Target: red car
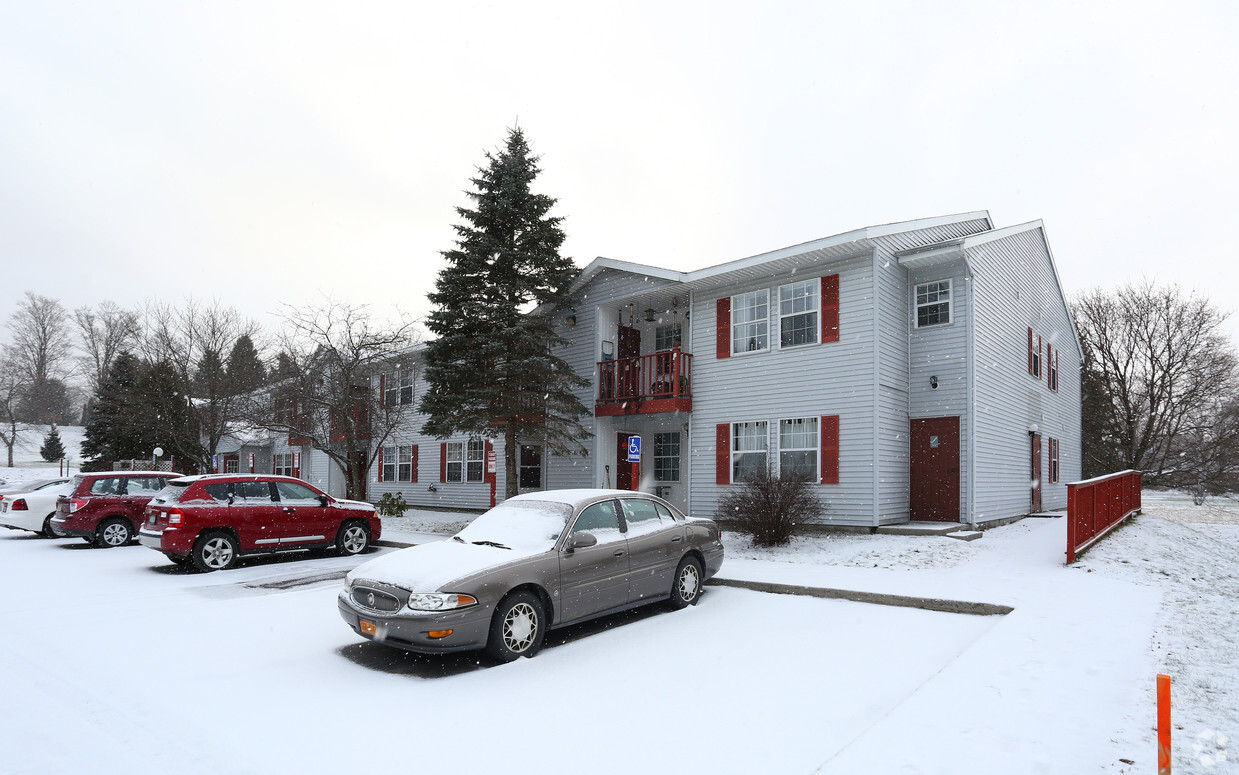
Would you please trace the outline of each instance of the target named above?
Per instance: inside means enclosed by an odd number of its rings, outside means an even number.
[[[381,524],[371,503],[336,499],[298,479],[275,475],[226,474],[184,477],[171,480],[146,509],[146,520],[139,532],[139,543],[161,552],[178,564],[192,565],[203,572],[231,568],[241,555],[334,547],[341,555],[359,554],[381,537]]]
[[[169,481],[179,475],[174,473],[149,471],[114,471],[79,474],[73,477],[71,494],[57,498],[56,514],[50,519],[50,526],[57,536],[80,536],[100,548],[121,546],[130,542],[136,534],[136,527],[142,523],[146,505]]]

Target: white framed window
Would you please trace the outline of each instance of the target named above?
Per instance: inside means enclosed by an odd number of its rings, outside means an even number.
[[[273,474],[285,476],[293,476],[294,464],[293,453],[278,453],[273,455]]]
[[[732,354],[769,350],[768,334],[769,316],[769,291],[764,289],[731,297]]]
[[[656,481],[667,482],[678,482],[680,478],[680,435],[677,431],[666,433],[655,433],[654,438],[654,473]]]
[[[917,328],[950,323],[952,318],[952,292],[950,279],[945,279],[915,285],[915,319]]]
[[[382,448],[382,462],[380,468],[380,480],[385,482],[396,481],[397,448],[394,446],[386,446]]]
[[[239,457],[226,457],[224,460],[224,473],[238,473],[239,469]]]
[[[397,481],[404,482],[412,482],[412,445],[400,445],[398,449]]]
[[[385,386],[386,394],[384,398],[386,406],[407,405],[413,403],[415,371],[411,369],[395,370],[385,378]]]
[[[756,473],[765,470],[767,466],[767,424],[764,420],[759,422],[734,423],[732,427],[732,448],[731,459],[732,471],[731,482],[745,482]]]
[[[542,485],[542,466],[543,448],[539,445],[520,445],[519,458],[518,480],[520,489],[540,489]]]
[[[779,431],[779,469],[781,475],[800,474],[810,481],[817,481],[820,439],[817,417],[780,420]]]
[[[448,442],[446,446],[447,455],[446,472],[446,482],[480,482],[484,481],[485,455],[485,442],[481,439],[472,439],[467,442]]]
[[[818,278],[782,285],[778,288],[780,332],[780,348],[806,344],[818,342],[820,294]]]
[[[676,323],[672,324],[660,325],[655,328],[655,352],[663,352],[672,350],[676,344],[681,343],[681,324]]]

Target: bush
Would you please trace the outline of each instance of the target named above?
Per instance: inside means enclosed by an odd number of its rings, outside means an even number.
[[[751,534],[754,545],[762,547],[782,546],[788,544],[797,526],[817,519],[825,510],[809,479],[802,475],[782,474],[776,477],[768,468],[760,471],[747,481],[738,484],[721,499],[715,513],[716,520],[733,524],[739,531]]]
[[[398,493],[384,493],[375,506],[379,516],[390,516],[394,517],[403,516],[404,512],[409,506],[403,498],[402,494]]]

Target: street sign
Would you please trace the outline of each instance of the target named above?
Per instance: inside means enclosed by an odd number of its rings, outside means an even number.
[[[634,435],[628,438],[627,455],[627,462],[632,463],[639,463],[641,460],[641,436]]]
[[[219,466],[218,455],[212,455],[212,468],[213,472],[218,473],[219,471]]]
[[[487,473],[495,474],[497,469],[496,460],[496,454],[493,448],[488,449],[486,453],[486,459]]]

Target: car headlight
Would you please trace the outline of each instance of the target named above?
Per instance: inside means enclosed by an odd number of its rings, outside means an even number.
[[[477,600],[472,596],[460,594],[442,593],[411,593],[407,604],[410,609],[421,611],[444,611],[456,609],[476,604]]]

